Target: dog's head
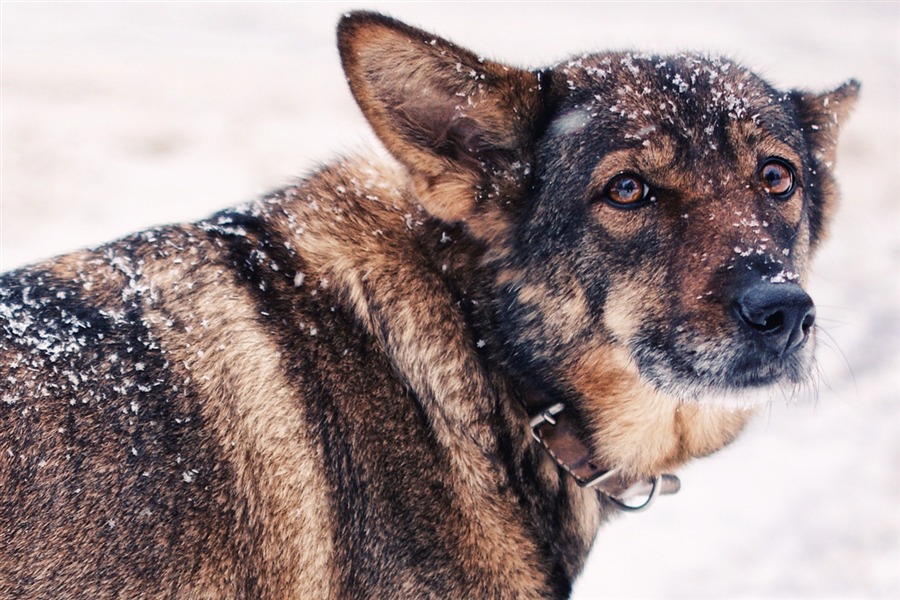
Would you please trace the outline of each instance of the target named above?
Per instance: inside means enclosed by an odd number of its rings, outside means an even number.
[[[640,385],[664,396],[686,399],[782,383],[795,384],[808,376],[815,334],[815,306],[803,288],[811,255],[821,240],[837,198],[832,173],[838,127],[854,103],[859,87],[852,81],[826,93],[780,92],[746,69],[730,61],[691,54],[664,57],[619,53],[585,55],[544,70],[527,71],[488,61],[439,38],[377,15],[358,13],[343,19],[338,33],[342,59],[354,95],[384,144],[409,170],[421,203],[433,215],[448,222],[464,222],[469,233],[488,245],[487,259],[496,274],[496,343],[514,370],[590,400]]]

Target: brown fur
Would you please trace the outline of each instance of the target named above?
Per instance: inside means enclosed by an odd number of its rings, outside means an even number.
[[[527,389],[564,401],[596,458],[635,478],[657,475],[729,444],[754,412],[748,406],[709,402],[704,398],[765,384],[796,384],[807,368],[812,342],[795,355],[758,359],[729,304],[745,277],[803,279],[837,197],[830,173],[837,128],[856,96],[856,83],[825,94],[780,94],[734,63],[690,55],[666,59],[619,54],[588,55],[538,72],[488,62],[448,42],[381,16],[357,12],[340,22],[339,45],[351,89],[376,132],[400,165],[349,157],[269,196],[195,224],[160,228],[6,274],[0,281],[0,597],[359,598],[381,597],[518,598],[567,596],[601,523],[617,511],[606,497],[577,483],[532,441],[521,397]],[[775,202],[759,189],[758,162],[768,155],[796,164],[802,185],[790,199]],[[641,174],[658,194],[643,208],[623,209],[602,199],[608,181],[623,171]],[[730,358],[751,360],[745,382]]]

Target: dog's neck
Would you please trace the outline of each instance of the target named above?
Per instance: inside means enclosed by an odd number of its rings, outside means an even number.
[[[680,489],[678,479],[670,474],[655,478],[625,476],[591,450],[583,422],[573,403],[566,402],[566,393],[551,382],[536,378],[533,373],[518,372],[507,351],[508,345],[502,337],[502,318],[499,312],[496,268],[485,259],[486,249],[460,225],[450,225],[432,218],[418,230],[418,238],[431,262],[457,296],[457,302],[466,311],[476,344],[492,372],[502,373],[509,383],[510,400],[524,410],[534,442],[540,445],[550,458],[581,487],[595,489],[607,497],[612,504],[627,510],[636,507],[621,500],[635,496],[646,496],[646,500],[636,506],[644,509],[657,493],[670,494]]]

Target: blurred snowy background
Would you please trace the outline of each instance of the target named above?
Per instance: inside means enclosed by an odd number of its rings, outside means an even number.
[[[0,157],[0,266],[3,270],[164,222],[196,219],[277,186],[348,149],[374,143],[344,83],[334,44],[334,28],[341,11],[363,7],[376,9],[453,39],[487,56],[526,66],[540,66],[584,50],[637,49],[659,52],[702,50],[738,58],[781,87],[830,88],[853,76],[863,81],[862,98],[841,139],[838,170],[845,198],[828,244],[819,255],[811,288],[825,334],[820,336],[818,394],[791,402],[774,402],[735,445],[682,471],[683,492],[662,500],[648,513],[624,517],[602,530],[574,597],[743,598],[900,597],[900,213],[900,100],[900,3],[587,4],[583,3],[252,4],[198,3],[16,4],[0,3],[2,122]]]

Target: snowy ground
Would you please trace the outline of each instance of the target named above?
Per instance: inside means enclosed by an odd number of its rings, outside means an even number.
[[[738,58],[766,75],[775,85],[823,89],[855,76],[863,82],[862,100],[843,133],[838,171],[846,197],[830,241],[818,258],[812,290],[826,335],[821,337],[819,395],[788,404],[776,401],[735,445],[682,471],[683,493],[660,501],[651,512],[623,518],[602,531],[574,597],[728,598],[733,597],[900,597],[900,327],[898,177],[900,170],[900,4],[775,4],[555,4],[381,4],[377,9],[437,32],[495,58],[535,67],[587,49],[706,50]],[[2,150],[0,158],[0,266],[2,270],[159,223],[193,219],[251,197],[371,139],[343,81],[334,45],[334,26],[341,11],[372,4],[2,4]]]

